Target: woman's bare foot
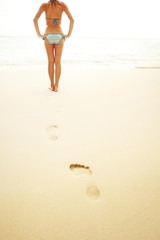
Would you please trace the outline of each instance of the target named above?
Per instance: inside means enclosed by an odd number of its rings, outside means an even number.
[[[55,92],[58,92],[58,87],[59,86],[55,85],[55,90],[54,88]]]
[[[55,86],[52,86],[51,89],[51,91],[54,91],[55,90]]]
[[[48,89],[52,91],[56,90],[55,89],[55,86],[54,85],[49,88]]]

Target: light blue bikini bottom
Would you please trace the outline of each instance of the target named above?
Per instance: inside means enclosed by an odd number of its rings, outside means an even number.
[[[48,43],[51,44],[59,44],[63,38],[62,34],[58,33],[47,33],[49,34],[45,34],[45,37]],[[44,41],[44,38],[43,39]],[[65,38],[64,39],[65,41]]]

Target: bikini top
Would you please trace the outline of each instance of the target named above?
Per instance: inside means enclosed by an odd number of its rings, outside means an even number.
[[[53,21],[54,26],[58,25],[57,24],[57,20],[61,20],[62,19],[50,18],[45,18],[48,19],[52,19]]]

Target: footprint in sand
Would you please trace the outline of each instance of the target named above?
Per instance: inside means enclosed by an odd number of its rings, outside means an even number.
[[[71,164],[70,166],[70,170],[75,174],[81,176],[88,176],[89,178],[89,183],[86,191],[87,195],[90,199],[96,200],[99,199],[100,195],[100,193],[99,189],[95,186],[92,173],[91,169],[87,166],[82,165],[78,164]]]
[[[53,141],[57,140],[59,138],[57,136],[53,134],[54,130],[58,128],[58,126],[56,125],[51,125],[47,128],[46,129],[46,130],[49,134],[49,139]]]

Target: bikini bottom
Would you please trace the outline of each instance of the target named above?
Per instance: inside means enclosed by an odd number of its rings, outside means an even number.
[[[63,38],[62,34],[58,33],[47,33],[49,34],[45,34],[45,37],[48,43],[51,44],[59,44]],[[44,41],[44,38],[43,39]],[[64,39],[65,41],[65,38]]]

